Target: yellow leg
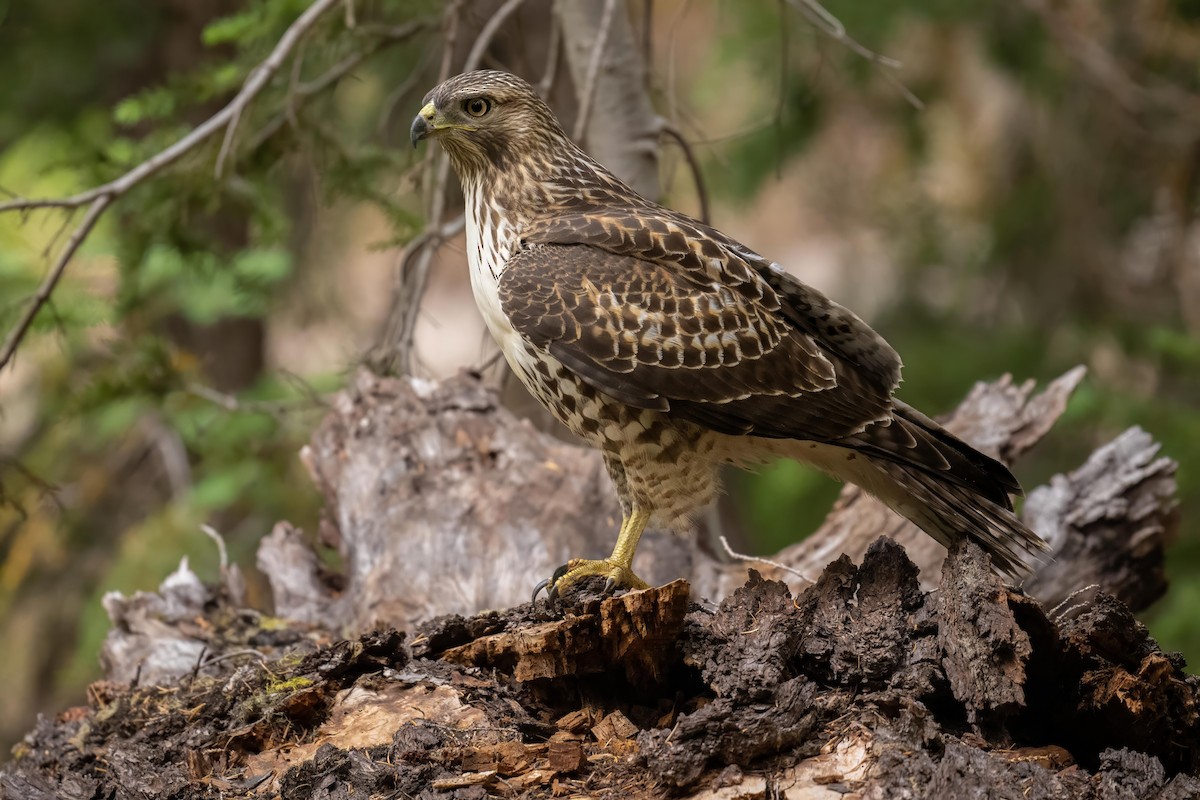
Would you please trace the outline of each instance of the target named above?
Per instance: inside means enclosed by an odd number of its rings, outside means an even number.
[[[632,562],[637,546],[649,520],[650,513],[635,508],[628,517],[624,519],[613,551],[609,558],[601,560],[573,559],[561,568],[550,581],[549,593],[552,599],[566,587],[587,576],[602,575],[607,577],[606,592],[618,586],[624,586],[636,589],[650,588],[648,584],[632,572]]]

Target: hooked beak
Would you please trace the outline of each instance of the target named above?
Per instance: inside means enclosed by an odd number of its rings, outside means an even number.
[[[435,120],[437,113],[434,105],[431,101],[425,105],[414,119],[410,131],[410,139],[414,148],[423,140],[427,138],[437,130]]]

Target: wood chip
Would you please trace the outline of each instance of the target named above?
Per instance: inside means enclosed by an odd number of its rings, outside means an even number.
[[[506,783],[513,788],[521,790],[534,786],[548,784],[554,777],[556,773],[552,770],[545,770],[535,769],[507,780]]]
[[[627,717],[619,711],[614,711],[608,715],[592,729],[593,736],[603,745],[607,745],[614,740],[629,739],[637,733],[638,729]]]
[[[582,746],[579,742],[569,741],[558,741],[550,743],[549,752],[549,765],[552,770],[564,773],[576,772],[584,766],[586,761]]]
[[[493,770],[483,772],[469,773],[454,777],[440,779],[432,781],[432,788],[439,790],[464,788],[488,783],[495,778],[497,773]]]
[[[560,731],[569,731],[578,733],[588,730],[596,724],[597,718],[591,709],[584,708],[566,714],[557,720],[555,724]]]

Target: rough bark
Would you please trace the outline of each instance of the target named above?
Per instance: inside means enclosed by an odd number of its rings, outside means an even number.
[[[834,798],[1187,798],[1200,793],[1200,728],[1197,704],[1200,682],[1183,673],[1179,659],[1161,652],[1118,601],[1103,595],[1069,620],[1052,620],[1034,600],[1000,586],[979,549],[967,544],[949,556],[940,593],[921,593],[916,568],[896,543],[884,537],[870,546],[860,567],[841,557],[801,596],[755,573],[717,607],[690,604],[685,581],[613,598],[584,597],[563,613],[527,603],[504,612],[438,618],[416,627],[413,638],[389,629],[338,642],[307,629],[291,629],[292,651],[280,659],[203,661],[166,685],[94,684],[86,705],[40,721],[0,772],[0,797],[28,800],[107,797],[192,798],[553,797]],[[242,612],[210,589],[196,629],[210,631]]]

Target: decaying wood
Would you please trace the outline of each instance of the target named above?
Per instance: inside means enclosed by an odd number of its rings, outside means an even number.
[[[1074,590],[1097,584],[1135,610],[1146,608],[1165,593],[1164,547],[1177,536],[1179,518],[1176,498],[1175,461],[1158,455],[1160,446],[1143,430],[1133,427],[1091,455],[1085,464],[1070,474],[1055,476],[1049,485],[1031,491],[1024,509],[1024,519],[1050,543],[1056,559],[1046,564],[1025,584],[1026,590],[1050,606],[1063,602]]]
[[[999,584],[978,547],[967,544],[950,553],[938,593],[922,593],[915,566],[896,543],[883,537],[871,545],[859,567],[841,557],[800,595],[755,573],[717,607],[689,604],[685,582],[611,598],[582,597],[578,605],[553,614],[543,603],[469,617],[447,616],[421,625],[411,643],[391,629],[261,662],[224,661],[168,685],[96,684],[86,705],[41,720],[0,772],[0,797],[29,800],[132,796],[147,798],[447,798],[520,797],[853,798],[1188,798],[1200,793],[1199,681],[1185,674],[1178,658],[1162,653],[1120,602],[1103,594],[1063,620],[1050,619],[1036,601]],[[224,599],[201,611],[200,627],[212,626],[233,611]]]
[[[1029,593],[1003,585],[977,547],[964,543],[946,556],[901,547],[905,535],[848,489],[816,543],[780,555],[798,565],[824,547],[831,561],[802,592],[745,567],[679,559],[678,540],[652,541],[638,563],[656,577],[694,576],[644,591],[605,598],[587,583],[560,608],[513,601],[564,558],[608,548],[618,515],[596,454],[560,443],[515,420],[468,374],[442,384],[381,379],[362,373],[340,398],[304,456],[329,505],[321,538],[339,549],[348,570],[329,574],[299,531],[282,522],[263,542],[258,559],[275,593],[275,617],[244,608],[236,570],[207,587],[183,563],[155,594],[105,598],[114,625],[103,654],[110,678],[90,688],[87,704],[41,720],[0,771],[0,798],[424,798],[542,797],[835,798],[1186,798],[1200,795],[1200,687],[1177,655],[1162,653],[1128,609],[1162,593],[1161,552],[1175,525],[1173,465],[1140,430],[1125,433],[1072,473],[1031,494],[1025,513],[1053,543],[1057,559],[1028,582]],[[1068,374],[1039,394],[1006,381],[977,388],[951,421],[960,434],[1010,459],[1032,446],[1051,426],[1080,375]],[[1103,587],[1058,604],[1085,580]],[[870,525],[898,534],[862,543]],[[409,634],[387,627],[362,635],[377,621],[401,624]]]

